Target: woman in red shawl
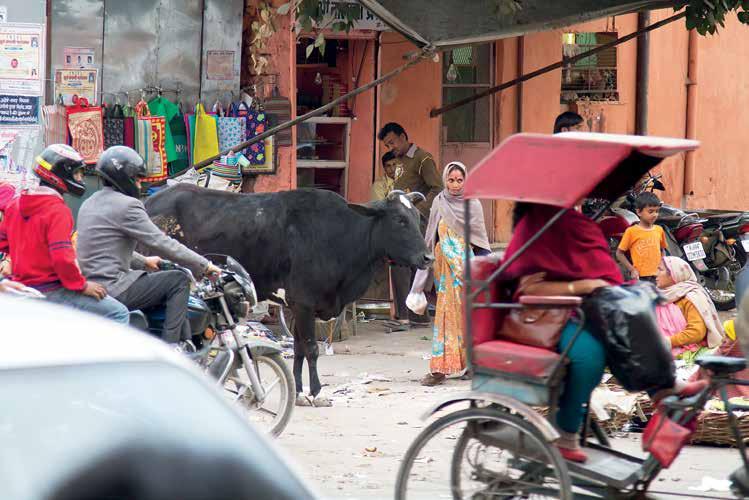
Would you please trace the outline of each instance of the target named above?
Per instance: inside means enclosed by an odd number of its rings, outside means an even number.
[[[599,227],[594,221],[574,210],[568,210],[508,267],[503,277],[516,283],[516,293],[528,295],[585,296],[602,287],[622,284],[623,279],[616,263],[611,256],[608,244]],[[579,434],[585,413],[584,408],[603,375],[606,357],[603,345],[586,327],[578,337],[568,353],[569,363],[556,421],[561,435],[557,445],[565,459],[583,463],[588,458],[580,446]],[[510,258],[561,209],[546,205],[518,203],[515,208],[513,236],[504,259]],[[579,326],[573,318],[563,330],[558,347],[560,353],[568,345]],[[704,383],[684,385],[676,389],[683,395],[693,394],[704,388]]]

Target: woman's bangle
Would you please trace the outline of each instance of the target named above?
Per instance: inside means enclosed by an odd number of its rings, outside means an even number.
[[[575,293],[574,282],[568,282],[568,286],[567,287],[570,294],[571,295],[576,295]]]

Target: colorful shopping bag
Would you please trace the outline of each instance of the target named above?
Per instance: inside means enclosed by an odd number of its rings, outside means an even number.
[[[216,118],[206,113],[203,106],[200,102],[196,107],[195,122],[194,156],[192,161],[196,164],[219,154],[218,137]]]
[[[176,159],[168,163],[168,172],[171,177],[185,171],[190,166],[189,155],[187,129],[185,123],[183,115],[179,114],[172,118],[169,124],[171,131],[176,155]]]
[[[81,106],[70,107],[67,111],[68,123],[68,127],[71,137],[71,146],[78,151],[84,159],[86,164],[95,164],[98,160],[104,148],[104,143],[102,113],[101,107],[88,107],[85,99],[81,99]]]
[[[219,149],[222,153],[231,150],[236,146],[245,141],[246,129],[246,122],[244,118],[236,117],[217,117],[217,122],[219,145]]]
[[[160,116],[156,117],[147,117],[147,119],[150,124],[152,149],[147,166],[148,177],[144,178],[144,182],[157,182],[166,179],[167,175],[167,159],[165,147],[166,131],[166,125],[165,118]]]
[[[117,145],[124,145],[125,143],[124,134],[125,136],[124,124],[125,118],[106,117],[103,119],[104,149]]]
[[[264,112],[250,108],[243,102],[233,103],[230,109],[230,116],[242,117],[245,121],[245,140],[248,140],[266,131],[266,116]],[[253,165],[263,165],[266,159],[264,141],[260,141],[250,146],[243,151],[244,154]]]

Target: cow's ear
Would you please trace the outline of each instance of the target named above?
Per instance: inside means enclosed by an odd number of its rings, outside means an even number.
[[[348,207],[357,213],[364,216],[374,217],[382,214],[382,209],[374,204],[370,205],[348,204]]]

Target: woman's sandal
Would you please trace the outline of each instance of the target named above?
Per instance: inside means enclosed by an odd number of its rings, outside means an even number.
[[[446,377],[444,374],[438,373],[429,373],[422,378],[420,382],[422,386],[432,387],[441,384],[445,381]]]

